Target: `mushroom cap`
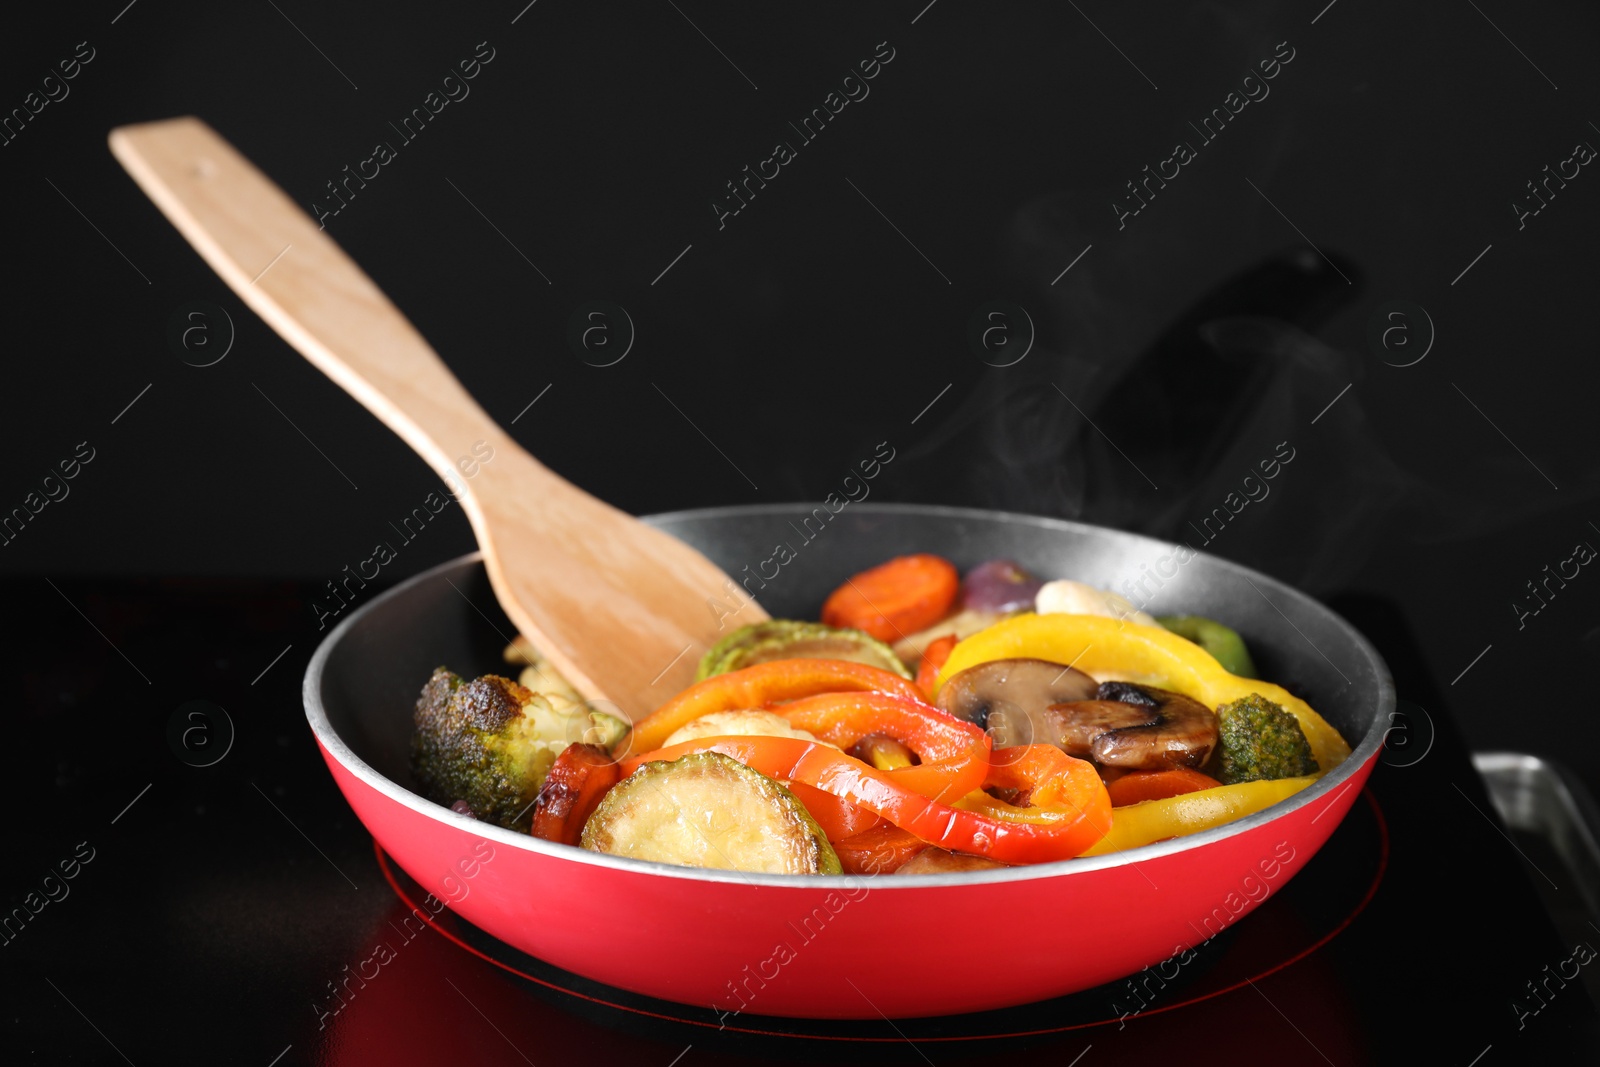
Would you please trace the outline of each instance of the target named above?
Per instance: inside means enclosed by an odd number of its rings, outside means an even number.
[[[1063,718],[1063,748],[1071,754],[1090,758],[1099,765],[1130,770],[1155,770],[1200,767],[1209,758],[1218,741],[1218,717],[1203,704],[1183,694],[1151,686],[1109,681],[1100,686],[1095,700],[1053,707],[1049,713]]]
[[[960,672],[945,683],[937,696],[936,705],[950,714],[989,731],[997,748],[1041,742],[1061,746],[1061,720],[1051,710],[1052,706],[1093,699],[1099,686],[1092,677],[1067,665],[1040,659],[1015,658],[989,661]]]

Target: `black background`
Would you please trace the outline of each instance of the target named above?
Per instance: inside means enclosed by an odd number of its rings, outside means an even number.
[[[0,46],[0,111],[16,107],[86,40],[95,57],[0,153],[6,211],[7,388],[0,392],[0,512],[16,507],[83,440],[96,458],[0,554],[13,620],[61,608],[50,577],[99,629],[123,636],[94,606],[95,583],[118,576],[332,578],[439,484],[406,447],[246,310],[120,170],[104,141],[117,124],[199,114],[307,208],[449,74],[485,41],[495,58],[328,226],[503,426],[564,477],[632,512],[823,497],[882,440],[897,449],[872,496],[1066,515],[1181,539],[1284,440],[1297,457],[1207,548],[1328,596],[1373,595],[1395,606],[1420,648],[1472,748],[1523,748],[1567,759],[1595,786],[1599,734],[1586,686],[1600,657],[1599,580],[1585,569],[1535,616],[1526,583],[1600,536],[1594,432],[1593,248],[1600,198],[1588,166],[1520,230],[1513,205],[1529,180],[1600,137],[1594,57],[1600,9],[1579,3],[1194,3],[1147,9],[1115,5],[798,5],[628,4],[208,4],[113,0],[12,14]],[[710,205],[885,40],[895,58],[725,229]],[[1282,41],[1294,60],[1123,229],[1111,205],[1145,166],[1157,164]],[[588,366],[566,341],[573,311],[594,299],[626,307],[638,340],[616,366]],[[989,367],[967,343],[973,313],[995,299],[1026,308],[1038,338],[1022,363]],[[199,299],[226,309],[237,335],[221,363],[193,368],[167,342],[174,313]],[[1379,307],[1400,299],[1424,307],[1437,336],[1425,359],[1368,345]],[[392,581],[471,548],[467,523],[449,513],[383,572]],[[1243,323],[1192,310],[1222,285],[1267,262],[1288,282],[1224,309],[1252,313]],[[308,608],[297,644],[277,670],[299,673],[316,633]],[[64,714],[30,694],[28,715]],[[231,663],[243,682],[264,664]]]
[[[9,109],[86,40],[96,56],[0,153],[8,211],[10,382],[3,403],[4,508],[16,506],[84,439],[97,459],[0,554],[0,569],[54,575],[237,574],[333,577],[438,484],[400,442],[247,312],[117,166],[103,138],[118,123],[200,114],[307,208],[381,139],[400,144],[396,158],[327,225],[504,426],[550,386],[511,430],[533,453],[579,485],[636,513],[713,504],[820,498],[885,439],[899,458],[872,487],[875,498],[951,502],[1069,515],[1181,538],[1284,439],[1297,460],[1208,547],[1322,593],[1375,590],[1400,604],[1438,676],[1450,680],[1493,645],[1450,694],[1474,745],[1567,748],[1587,717],[1562,701],[1523,701],[1528,673],[1577,681],[1600,650],[1587,571],[1519,631],[1513,600],[1594,531],[1592,239],[1600,203],[1584,171],[1519,232],[1512,199],[1595,132],[1593,49],[1600,12],[1578,3],[1502,12],[1453,4],[1194,4],[1154,11],[1071,5],[806,7],[534,4],[513,24],[520,5],[343,5],[322,11],[141,2],[35,12],[0,43]],[[1240,414],[1202,396],[1185,416],[1225,439],[1208,450],[1162,434],[1172,411],[1104,400],[1159,335],[1226,279],[1303,244],[1294,226],[1343,267],[1311,329],[1226,365],[1186,328],[1191,359],[1232,387],[1241,365],[1293,365]],[[882,40],[896,58],[722,230],[710,205],[746,164],[753,167]],[[1296,58],[1122,231],[1111,202],[1179,140],[1285,40]],[[627,307],[638,341],[615,367],[587,366],[565,343],[571,313],[595,298]],[[967,346],[968,319],[995,298],[1026,307],[1039,336],[1017,366],[987,367]],[[207,369],[183,364],[167,342],[169,319],[194,299],[222,305],[238,331],[228,357]],[[1399,369],[1368,350],[1368,320],[1392,299],[1424,306],[1438,337],[1425,360]],[[495,57],[410,145],[389,129],[486,40]],[[471,548],[467,524],[453,514],[405,550],[384,576],[395,579]]]

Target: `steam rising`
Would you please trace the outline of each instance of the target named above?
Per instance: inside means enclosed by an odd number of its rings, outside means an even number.
[[[1333,349],[1312,334],[1335,308],[1360,293],[1338,274],[1361,277],[1353,264],[1340,260],[1336,269],[1310,249],[1299,247],[1239,274],[1174,319],[1174,306],[1137,306],[1102,289],[1095,258],[1075,267],[1072,285],[1046,292],[1034,351],[1015,367],[985,368],[933,433],[907,452],[896,493],[912,498],[1071,518],[1139,532],[1240,560],[1312,591],[1335,588],[1358,572],[1381,539],[1424,543],[1473,537],[1521,522],[1597,488],[1567,474],[1559,497],[1508,454],[1507,477],[1490,492],[1475,484],[1448,486],[1425,480],[1398,459],[1363,408],[1363,386],[1384,387],[1380,374],[1412,373],[1384,367],[1367,351]],[[1049,277],[1049,265],[1067,263],[1088,244],[1088,228],[1055,198],[1032,205],[1020,215],[1012,238],[1029,275]],[[1124,277],[1151,248],[1108,249]],[[1261,465],[1286,449],[1295,455],[1270,481],[1261,476]],[[1168,277],[1141,298],[1153,302],[1179,287]]]

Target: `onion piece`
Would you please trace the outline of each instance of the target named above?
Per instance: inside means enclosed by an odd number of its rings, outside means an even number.
[[[1018,610],[1032,608],[1038,591],[1044,583],[1026,571],[1014,561],[1007,559],[997,559],[982,563],[967,573],[962,583],[962,606],[967,609],[1003,614]]]

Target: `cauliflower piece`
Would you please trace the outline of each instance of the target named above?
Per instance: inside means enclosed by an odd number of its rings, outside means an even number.
[[[504,649],[503,657],[506,663],[523,666],[517,683],[537,693],[561,698],[571,703],[582,703],[583,699],[537,648],[523,636],[519,636]]]
[[[786,719],[776,713],[760,710],[735,710],[708,714],[685,724],[666,738],[661,747],[667,747],[709,736],[767,736],[795,738],[824,744],[809,732],[792,727]]]
[[[1063,579],[1049,582],[1042,586],[1036,597],[1035,609],[1038,614],[1060,613],[1104,616],[1153,627],[1159,626],[1154,617],[1135,608],[1129,600],[1114,592],[1099,589],[1081,582]]]

